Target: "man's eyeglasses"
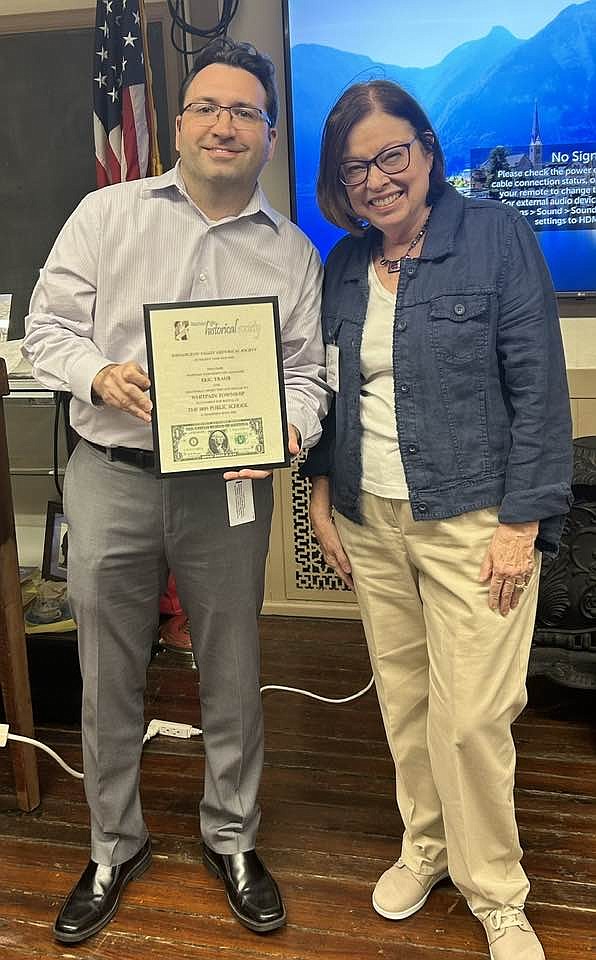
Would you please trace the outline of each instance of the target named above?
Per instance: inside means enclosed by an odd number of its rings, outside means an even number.
[[[355,159],[344,161],[339,165],[338,176],[340,182],[347,186],[359,185],[365,182],[369,175],[370,169],[373,164],[386,174],[395,174],[405,171],[410,164],[411,156],[411,146],[418,137],[414,137],[409,143],[398,144],[385,148],[370,160],[360,159]]]
[[[238,129],[245,129],[253,127],[260,122],[265,122],[268,126],[272,126],[271,119],[266,112],[256,107],[248,106],[228,106],[214,103],[210,101],[195,101],[185,105],[182,111],[190,113],[195,121],[202,125],[211,126],[216,124],[220,116],[222,109],[229,112],[231,120]]]

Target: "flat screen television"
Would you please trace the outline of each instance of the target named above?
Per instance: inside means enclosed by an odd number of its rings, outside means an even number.
[[[559,295],[582,298],[596,294],[596,0],[570,4],[562,0],[505,0],[496,6],[478,4],[476,0],[416,0],[343,0],[340,4],[315,0],[284,0],[285,36],[293,216],[325,256],[342,233],[324,220],[316,205],[315,190],[321,136],[326,114],[344,89],[354,82],[380,78],[396,80],[420,101],[433,123],[445,152],[448,178],[463,193],[495,198],[516,205],[535,229]]]

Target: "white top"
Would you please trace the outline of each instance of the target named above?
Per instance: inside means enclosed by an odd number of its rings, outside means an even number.
[[[299,429],[305,449],[320,436],[320,420],[328,407],[328,393],[324,381],[324,355],[320,324],[321,262],[312,244],[298,228],[269,205],[259,185],[242,213],[214,222],[208,220],[188,196],[178,166],[161,176],[108,186],[86,196],[64,226],[52,250],[33,293],[23,351],[32,364],[35,377],[51,390],[69,390],[73,395],[70,411],[73,428],[84,438],[106,446],[122,445],[152,450],[151,426],[121,410],[91,403],[91,384],[98,371],[108,364],[135,361],[147,371],[143,304],[249,297],[278,296],[288,421]]]
[[[371,262],[369,266],[369,297],[362,341],[360,362],[362,378],[360,397],[360,415],[362,431],[362,489],[377,496],[391,499],[408,500],[409,496],[398,441],[394,388],[393,357],[393,332],[395,312],[395,296],[382,285]]]

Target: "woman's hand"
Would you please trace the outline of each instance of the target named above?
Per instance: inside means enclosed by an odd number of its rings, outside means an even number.
[[[524,523],[510,524],[500,523],[495,531],[486,556],[480,568],[479,579],[482,582],[490,581],[488,602],[491,610],[499,610],[503,616],[507,616],[510,610],[517,607],[522,593],[531,578],[534,567],[534,544],[538,531],[538,521]]]
[[[325,562],[332,567],[349,589],[353,591],[353,582],[351,574],[351,566],[342,546],[337,529],[332,519],[331,502],[328,477],[313,477],[309,514],[312,528],[321,549]]]

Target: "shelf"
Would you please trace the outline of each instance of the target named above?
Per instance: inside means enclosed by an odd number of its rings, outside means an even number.
[[[54,473],[53,469],[40,467],[36,468],[31,468],[10,468],[9,472],[11,476],[34,476],[53,477]],[[58,468],[58,476],[64,476],[65,471],[64,468]]]
[[[40,383],[31,377],[13,376],[9,376],[9,393],[6,398],[9,402],[20,401],[25,401],[32,404],[43,404],[54,403],[54,394]]]

